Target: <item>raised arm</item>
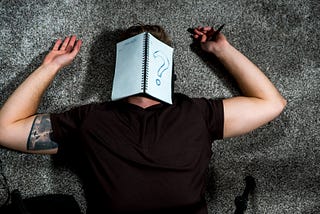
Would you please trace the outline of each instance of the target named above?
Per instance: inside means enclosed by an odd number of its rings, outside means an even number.
[[[81,40],[76,41],[76,36],[68,37],[63,41],[58,39],[53,48],[45,58],[41,66],[32,73],[14,92],[5,103],[0,110],[0,145],[4,146],[8,148],[25,152],[38,153],[57,153],[57,144],[50,139],[51,126],[50,119],[48,114],[40,115],[36,115],[39,104],[44,93],[59,71],[65,66],[71,63],[78,53],[82,42]]]
[[[194,38],[199,40],[203,50],[213,54],[219,59],[224,66],[236,80],[242,92],[243,96],[230,98],[223,100],[224,110],[224,138],[233,137],[247,133],[263,125],[277,117],[283,110],[286,104],[286,100],[281,95],[275,87],[259,68],[255,65],[246,57],[231,45],[229,43],[223,34],[219,33],[215,41],[207,41],[207,38],[213,34],[214,30],[210,27],[200,27],[195,30]]]

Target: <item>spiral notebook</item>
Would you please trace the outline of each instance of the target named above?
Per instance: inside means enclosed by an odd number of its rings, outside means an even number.
[[[111,99],[116,100],[143,93],[148,95],[156,99],[172,104],[172,80],[173,58],[173,48],[159,40],[149,33],[145,32],[120,42],[117,43],[116,60],[115,71]]]

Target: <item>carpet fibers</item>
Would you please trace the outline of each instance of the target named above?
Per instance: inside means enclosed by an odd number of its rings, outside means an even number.
[[[75,0],[40,1],[1,0],[0,8],[0,106],[2,106],[11,93],[34,70],[40,65],[45,55],[57,39],[70,35],[76,35],[84,41],[81,51],[72,64],[61,71],[45,94],[38,111],[44,113],[59,112],[82,104],[110,100],[111,89],[115,60],[115,42],[119,31],[137,23],[154,24],[162,25],[173,39],[175,68],[178,79],[175,84],[175,90],[193,97],[221,98],[239,95],[240,91],[225,70],[215,61],[190,47],[192,40],[186,29],[202,25],[218,26],[225,23],[225,27],[222,31],[233,45],[247,56],[262,69],[288,101],[287,107],[277,119],[247,135],[240,137],[214,142],[212,146],[213,154],[208,175],[209,181],[206,195],[209,213],[234,213],[235,208],[234,201],[235,197],[242,193],[245,185],[244,178],[248,175],[255,177],[257,186],[255,191],[249,198],[247,213],[301,213],[305,214],[320,213],[320,88],[320,16],[320,0],[199,0],[172,1],[164,0]],[[80,180],[72,171],[62,166],[56,166],[50,155],[27,155],[0,147],[0,158],[3,164],[3,171],[7,178],[10,190],[19,189],[24,197],[28,197],[51,193],[65,193],[74,195],[84,213],[86,204]],[[6,195],[0,185],[0,203],[4,203]]]

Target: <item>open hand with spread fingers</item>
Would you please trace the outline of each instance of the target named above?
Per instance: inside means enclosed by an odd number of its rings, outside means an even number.
[[[60,38],[57,40],[53,48],[46,56],[42,64],[44,65],[52,63],[54,64],[60,69],[70,64],[79,52],[82,44],[82,40],[77,40],[76,36],[72,36],[70,37],[66,37],[63,42]]]

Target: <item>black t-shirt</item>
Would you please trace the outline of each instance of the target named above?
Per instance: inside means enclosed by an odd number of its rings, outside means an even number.
[[[205,201],[206,174],[212,153],[211,148],[212,140],[223,138],[223,105],[221,100],[213,100],[202,98],[192,99],[180,94],[175,94],[173,105],[160,104],[144,109],[138,106],[121,101],[85,105],[60,114],[51,114],[51,121],[53,130],[52,139],[59,143],[58,155],[64,156],[78,169],[84,180],[84,185],[87,195],[88,209],[87,213],[182,213],[199,214],[208,213]]]

